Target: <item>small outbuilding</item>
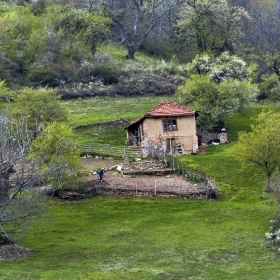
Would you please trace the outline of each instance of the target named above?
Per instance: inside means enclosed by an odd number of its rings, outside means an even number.
[[[145,155],[150,155],[151,151],[155,152],[158,154],[170,155],[181,154],[193,154],[197,153],[198,147],[198,138],[196,132],[196,118],[198,115],[196,111],[185,107],[168,102],[162,100],[162,102],[142,116],[131,123],[125,128],[127,131],[127,143],[130,145],[135,145],[140,146]]]

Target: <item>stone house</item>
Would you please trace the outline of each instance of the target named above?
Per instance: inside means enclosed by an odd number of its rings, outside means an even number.
[[[140,146],[142,150],[147,156],[153,153],[168,155],[185,154],[196,154],[198,147],[198,138],[196,134],[196,118],[198,115],[196,111],[191,109],[168,102],[162,100],[162,102],[142,116],[131,123],[125,128],[127,131],[127,143],[130,145],[135,145]]]

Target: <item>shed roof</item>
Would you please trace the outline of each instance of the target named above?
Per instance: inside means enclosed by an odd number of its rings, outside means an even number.
[[[166,117],[189,116],[195,115],[196,111],[188,108],[165,101],[163,101],[159,104],[142,116],[135,120],[126,127],[126,129],[132,125],[137,123],[148,117]]]

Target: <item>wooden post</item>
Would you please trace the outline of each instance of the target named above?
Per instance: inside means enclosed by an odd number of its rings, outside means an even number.
[[[156,190],[157,184],[156,186],[157,181],[155,179],[155,187],[154,194],[156,197]]]

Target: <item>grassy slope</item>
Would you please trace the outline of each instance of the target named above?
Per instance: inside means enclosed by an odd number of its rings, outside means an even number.
[[[76,130],[77,138],[80,142],[87,143],[93,142],[98,143],[108,143],[112,145],[124,145],[126,138],[126,132],[123,126],[115,129],[106,129],[108,128],[101,129],[90,126],[90,125],[119,119],[124,119],[132,121],[147,112],[163,100],[170,101],[171,97],[169,96],[135,96],[137,97],[123,98],[111,98],[113,97],[79,99],[75,100],[64,101],[64,103],[68,109],[69,113],[70,124],[72,127],[84,125],[89,125],[88,127],[81,128]]]
[[[201,168],[214,178],[222,193],[221,197],[216,201],[198,201],[175,199],[130,198],[97,197],[77,202],[64,202],[50,201],[51,211],[45,216],[37,219],[31,231],[21,240],[21,244],[33,249],[33,253],[29,258],[12,262],[2,262],[0,269],[1,279],[150,279],[278,279],[280,273],[279,258],[275,251],[265,247],[264,234],[268,229],[274,210],[272,197],[263,192],[262,178],[256,175],[256,171],[240,171],[240,166],[232,157],[229,151],[232,144],[212,146],[205,155],[181,157],[190,165]],[[256,107],[254,112],[244,115],[235,116],[229,119],[227,125],[231,142],[235,139],[238,130],[249,129],[249,117],[261,109]],[[158,100],[143,101],[130,99],[122,101],[135,103],[135,110],[132,114],[129,109],[125,117],[133,119],[150,108],[149,104],[156,104]],[[112,120],[118,117],[108,106],[108,114],[112,114]],[[107,102],[94,102],[96,106],[106,106]],[[95,121],[108,120],[107,114]],[[123,110],[126,106],[119,105],[119,110]]]
[[[277,279],[280,272],[279,260],[275,253],[264,248],[263,234],[268,226],[269,207],[261,204],[241,203],[235,203],[228,201],[197,201],[174,199],[160,199],[128,198],[122,199],[97,197],[93,199],[68,203],[52,202],[52,210],[45,217],[38,219],[33,228],[23,240],[23,244],[33,249],[33,253],[28,259],[1,263],[0,271],[2,279],[183,279]]]

